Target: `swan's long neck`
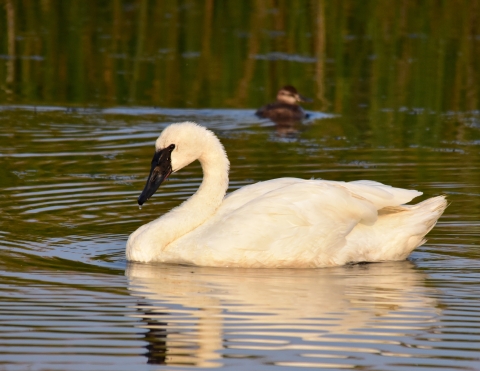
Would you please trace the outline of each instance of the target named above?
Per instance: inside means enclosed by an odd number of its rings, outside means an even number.
[[[228,180],[229,162],[222,145],[214,135],[207,137],[202,145],[204,150],[198,159],[201,164],[203,172],[203,180],[197,192],[179,206],[157,219],[141,227],[130,236],[127,245],[127,259],[145,262],[152,261],[162,251],[168,250],[169,244],[198,227],[211,217],[221,204],[228,188]]]
[[[178,207],[170,212],[175,218],[180,221],[176,229],[184,231],[181,235],[187,233],[205,222],[208,218],[212,216],[221,204],[228,188],[228,180],[229,162],[225,154],[223,147],[217,139],[218,147],[209,146],[198,159],[202,167],[203,173],[203,179],[201,184],[196,193]],[[183,221],[179,218],[178,214],[182,214]]]

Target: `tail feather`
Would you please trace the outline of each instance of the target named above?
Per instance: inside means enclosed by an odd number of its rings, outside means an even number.
[[[379,211],[379,217],[376,223],[371,226],[366,226],[358,225],[347,238],[347,244],[344,254],[344,258],[348,261],[369,261],[369,262],[406,259],[413,250],[426,242],[425,235],[433,228],[448,205],[445,196],[441,195],[426,200],[415,205],[404,205],[384,208]]]
[[[415,210],[417,210],[418,216],[423,222],[426,227],[425,231],[421,237],[420,241],[418,241],[408,253],[408,254],[416,248],[424,244],[427,240],[424,236],[431,231],[436,224],[438,220],[445,210],[448,205],[446,199],[445,194],[440,196],[434,197],[426,200],[412,207]]]
[[[423,218],[426,225],[428,229],[426,233],[427,233],[433,228],[440,217],[448,205],[446,199],[445,194],[440,196],[434,197],[426,200],[418,204],[411,206],[411,209],[418,210],[419,217]]]

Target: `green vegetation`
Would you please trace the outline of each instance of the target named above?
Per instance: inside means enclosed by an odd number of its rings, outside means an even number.
[[[11,103],[109,106],[114,105],[140,105],[170,107],[255,107],[273,98],[280,85],[293,84],[306,94],[316,98],[310,109],[352,114],[361,106],[368,107],[370,116],[378,115],[381,109],[420,109],[438,112],[477,110],[479,102],[480,71],[475,66],[480,57],[480,0],[424,1],[351,0],[337,1],[275,1],[253,0],[238,1],[146,0],[129,1],[65,0],[0,0],[0,102]]]

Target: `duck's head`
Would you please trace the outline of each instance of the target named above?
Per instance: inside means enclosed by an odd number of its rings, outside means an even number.
[[[171,173],[177,171],[202,157],[203,152],[208,150],[209,144],[214,146],[216,142],[220,143],[213,133],[205,128],[192,122],[184,122],[170,125],[164,129],[156,141],[155,146],[155,152],[152,160],[150,173],[143,191],[138,199],[138,204],[143,205],[156,191],[163,182],[169,177]]]
[[[311,102],[312,100],[303,96],[299,94],[296,88],[290,85],[287,85],[280,89],[278,93],[276,98],[278,102],[294,105],[298,102]]]

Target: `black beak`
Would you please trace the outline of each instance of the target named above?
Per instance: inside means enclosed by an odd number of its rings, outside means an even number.
[[[138,199],[138,204],[143,205],[156,191],[162,183],[162,182],[168,178],[172,171],[171,162],[171,153],[175,147],[173,144],[161,150],[156,151],[152,160],[150,173],[143,191],[142,192]]]

